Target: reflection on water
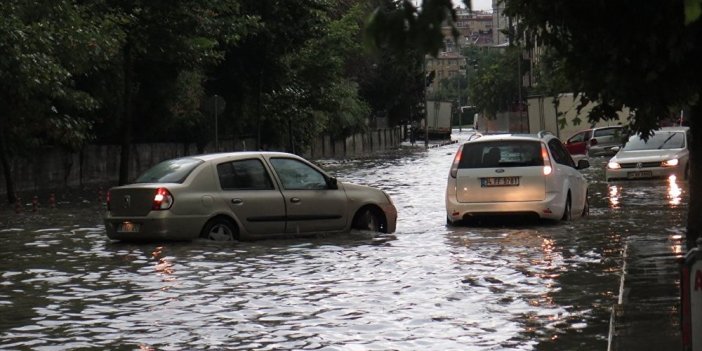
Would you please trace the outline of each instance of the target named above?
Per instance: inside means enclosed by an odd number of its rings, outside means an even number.
[[[144,244],[107,242],[96,206],[81,206],[49,213],[25,214],[0,224],[0,349],[250,349],[285,350],[298,349],[503,350],[566,350],[605,349],[612,305],[617,301],[624,244],[644,231],[661,231],[672,237],[680,236],[687,186],[685,182],[607,184],[601,180],[599,159],[585,173],[591,181],[591,217],[564,223],[500,223],[489,226],[445,227],[444,188],[456,144],[427,150],[404,151],[381,158],[345,162],[325,161],[322,165],[341,180],[381,187],[390,193],[399,211],[398,233],[387,237],[363,232],[301,239],[220,244],[208,242]]]
[[[674,206],[680,205],[681,201],[682,189],[678,186],[676,177],[673,174],[668,180],[669,185],[668,186],[668,194],[669,203]]]
[[[620,202],[624,200],[631,204],[650,205],[659,205],[667,203],[668,205],[677,206],[684,204],[684,194],[683,187],[687,187],[687,182],[678,180],[674,175],[664,180],[643,181],[615,182],[608,184],[608,199],[610,208],[615,209],[622,207]]]
[[[619,206],[619,202],[620,190],[618,186],[614,185],[610,185],[609,188],[609,199],[610,207],[614,209],[618,208]]]

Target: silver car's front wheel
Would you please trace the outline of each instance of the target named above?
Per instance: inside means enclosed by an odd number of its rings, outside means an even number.
[[[354,220],[353,225],[353,229],[366,230],[376,232],[382,232],[384,223],[383,223],[382,219],[378,213],[370,208],[366,208],[357,214]]]
[[[213,218],[204,226],[201,233],[201,237],[207,239],[215,241],[233,241],[238,239],[238,231],[236,227],[230,220],[223,218]]]

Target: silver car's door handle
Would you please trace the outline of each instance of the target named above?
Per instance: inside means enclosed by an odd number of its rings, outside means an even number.
[[[300,198],[294,197],[290,199],[290,202],[293,203],[298,203],[302,200]]]
[[[231,203],[237,205],[243,204],[243,200],[239,198],[233,198],[235,199],[231,199]]]

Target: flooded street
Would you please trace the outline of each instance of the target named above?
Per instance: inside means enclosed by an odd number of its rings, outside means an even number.
[[[648,181],[605,183],[603,174],[606,158],[593,158],[584,173],[590,182],[590,217],[563,223],[520,223],[473,227],[446,227],[444,197],[447,175],[458,143],[426,150],[419,148],[391,153],[377,159],[321,162],[322,166],[341,180],[378,187],[389,192],[399,212],[397,232],[389,236],[362,232],[322,237],[223,244],[204,241],[185,243],[121,243],[108,241],[101,220],[101,208],[96,198],[75,196],[58,203],[57,209],[45,208],[16,215],[12,208],[2,208],[0,224],[0,349],[63,350],[67,349],[156,350],[210,349],[241,350],[606,350],[611,308],[617,302],[624,256],[628,245],[643,232],[678,238],[684,233],[688,196],[686,182]],[[672,246],[670,252],[681,253],[682,247]]]

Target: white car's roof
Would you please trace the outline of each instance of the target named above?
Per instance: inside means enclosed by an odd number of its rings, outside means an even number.
[[[674,126],[672,127],[663,127],[658,130],[656,130],[653,132],[657,131],[676,132],[685,132],[689,130],[689,127],[685,126]]]
[[[299,157],[297,155],[282,152],[264,151],[240,151],[238,152],[232,152],[216,153],[196,155],[190,156],[185,156],[188,157],[198,159],[206,161],[229,158],[234,157],[243,157],[264,155],[275,156],[286,156]]]
[[[478,138],[470,140],[470,142],[482,142],[487,141],[508,140],[526,140],[539,141],[547,139],[536,134],[490,134],[488,135],[483,135]],[[547,135],[552,136],[550,133]]]

